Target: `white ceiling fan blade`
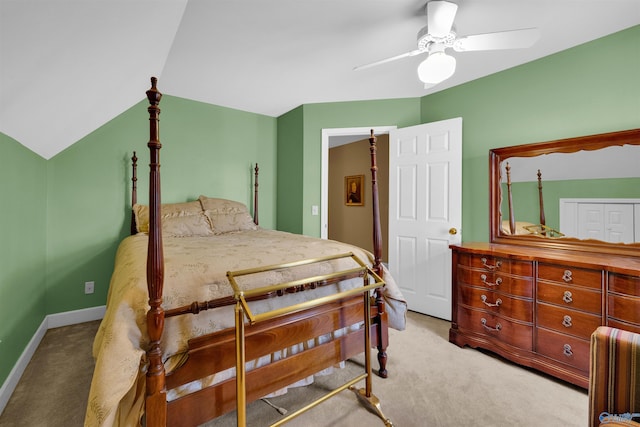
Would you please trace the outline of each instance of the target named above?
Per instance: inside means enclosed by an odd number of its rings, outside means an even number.
[[[454,50],[460,52],[469,51],[490,50],[507,49],[526,48],[532,46],[538,39],[540,34],[538,28],[523,29],[492,33],[473,35],[459,38],[455,41],[453,46]]]
[[[458,8],[457,4],[446,1],[430,1],[427,5],[427,16],[428,22],[427,26],[429,34],[435,37],[442,38],[449,34],[451,30],[456,13]]]
[[[354,67],[352,71],[357,71],[390,62],[407,57],[415,56],[422,53],[426,53],[428,51],[425,49],[417,49],[412,51],[388,58],[364,65]]]

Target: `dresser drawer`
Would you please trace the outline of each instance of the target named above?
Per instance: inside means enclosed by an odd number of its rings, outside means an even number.
[[[538,328],[536,331],[536,343],[535,348],[536,353],[540,354],[558,361],[575,367],[585,372],[589,371],[590,344],[589,340],[579,338],[544,329]]]
[[[501,293],[479,288],[475,288],[466,286],[459,286],[459,302],[465,305],[502,315],[509,318],[526,322],[533,322],[533,301],[524,299],[512,297]]]
[[[622,321],[620,321],[616,319],[608,318],[607,321],[606,326],[625,330],[633,332],[638,333],[640,334],[640,324],[634,324]]]
[[[544,282],[538,282],[537,291],[537,300],[566,307],[590,312],[597,315],[601,315],[602,293],[598,290],[593,290],[589,288],[583,288],[557,284],[553,284]]]
[[[636,276],[630,276],[611,273],[609,275],[609,282],[608,287],[609,291],[619,293],[626,294],[632,296],[636,296],[640,297],[640,277]]]
[[[583,286],[598,289],[602,289],[602,270],[596,270],[577,268],[570,266],[550,264],[543,263],[539,263],[538,270],[538,277],[539,279],[577,286]]]
[[[497,339],[505,343],[523,350],[532,350],[533,344],[533,327],[530,325],[520,324],[492,314],[459,306],[458,309],[458,326],[461,331],[465,329]]]
[[[608,293],[608,316],[622,321],[640,324],[640,297],[631,297]]]
[[[464,284],[481,287],[488,289],[502,292],[502,293],[531,298],[533,297],[533,278],[515,277],[499,272],[491,272],[475,270],[459,266],[458,269],[458,281]]]
[[[533,265],[531,261],[514,260],[486,255],[468,254],[460,254],[458,261],[458,264],[473,268],[482,269],[489,272],[498,272],[522,276],[527,276],[531,277],[533,274]]]
[[[565,308],[542,303],[537,303],[537,326],[553,330],[585,339],[589,339],[594,330],[601,325],[601,316],[587,313]]]

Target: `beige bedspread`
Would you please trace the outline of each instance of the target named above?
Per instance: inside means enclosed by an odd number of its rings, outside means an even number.
[[[93,353],[96,363],[84,426],[138,425],[143,410],[145,354],[148,342],[146,336],[146,313],[148,306],[146,271],[147,235],[142,233],[125,238],[118,249],[107,302],[107,309],[94,342]],[[163,238],[165,269],[163,308],[167,309],[231,295],[233,291],[226,277],[226,272],[348,252],[352,252],[365,262],[371,261],[371,254],[359,248],[330,240],[324,240],[288,233],[259,229],[205,237],[181,237]],[[234,326],[233,305],[193,315],[186,315],[166,319],[162,345],[166,369],[168,373],[177,366],[190,338]],[[385,299],[391,327],[401,330],[405,327],[406,304],[396,284],[387,272],[385,276]],[[252,310],[257,313],[319,296],[337,292],[336,286],[326,286],[318,289],[252,303]],[[275,282],[295,279],[297,274],[325,274],[335,269],[344,269],[347,259],[314,266],[315,272],[274,272],[269,279]],[[340,289],[362,285],[362,280],[356,279],[339,284]]]

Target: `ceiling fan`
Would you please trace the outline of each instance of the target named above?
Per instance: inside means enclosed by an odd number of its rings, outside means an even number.
[[[400,59],[428,53],[428,57],[418,66],[418,77],[428,88],[443,81],[452,76],[455,71],[456,59],[444,51],[449,47],[458,52],[505,49],[527,48],[534,44],[539,36],[539,30],[535,28],[522,29],[474,35],[459,37],[454,30],[453,23],[458,8],[457,4],[447,1],[433,0],[426,4],[427,25],[418,32],[417,39],[418,46],[415,50],[354,68],[354,70],[361,70]]]

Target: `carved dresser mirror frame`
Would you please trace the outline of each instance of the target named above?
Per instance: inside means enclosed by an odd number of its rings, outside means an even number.
[[[545,142],[491,149],[489,155],[489,184],[490,206],[489,210],[490,243],[517,245],[553,249],[578,250],[594,252],[603,252],[624,255],[640,256],[640,243],[625,244],[621,243],[609,243],[597,240],[583,240],[572,237],[565,237],[557,239],[551,239],[538,236],[514,235],[505,234],[501,230],[502,221],[501,206],[502,201],[501,170],[501,163],[510,157],[533,157],[545,154],[558,153],[571,153],[584,150],[591,151],[612,146],[635,145],[640,145],[640,128],[628,130],[549,141]]]

